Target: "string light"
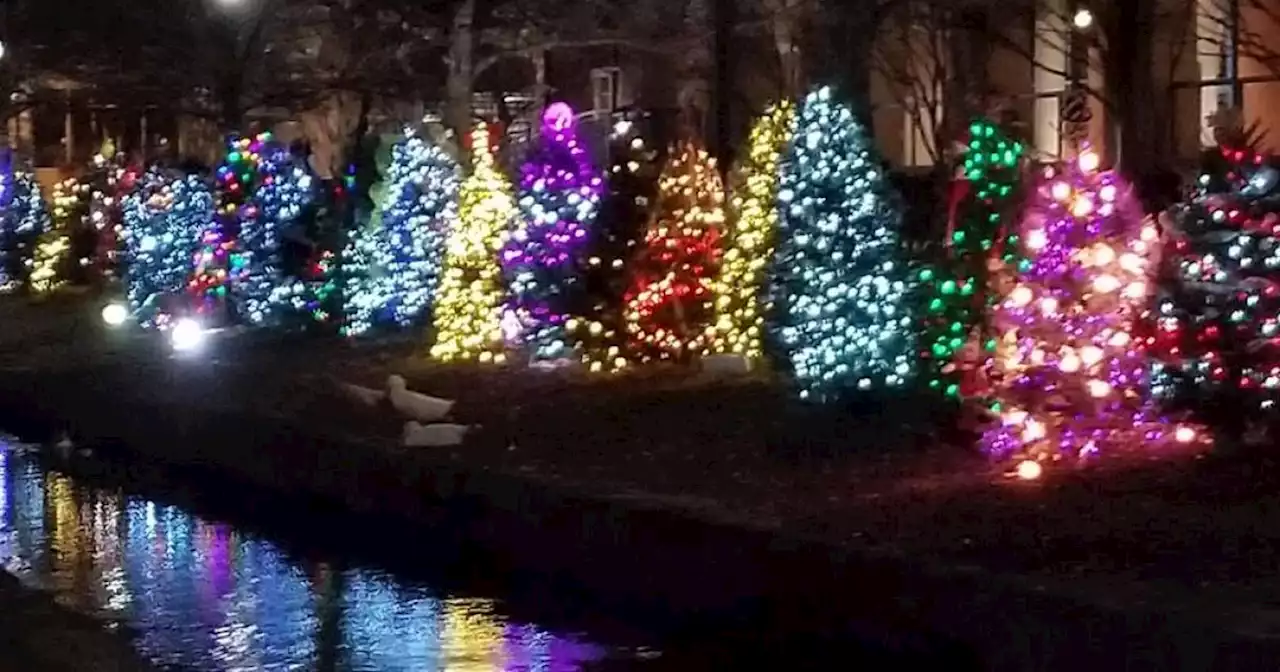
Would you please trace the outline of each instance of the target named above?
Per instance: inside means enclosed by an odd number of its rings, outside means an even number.
[[[41,234],[37,242],[29,280],[32,293],[39,295],[52,292],[65,285],[69,279],[69,265],[74,263],[71,257],[71,233],[83,225],[88,194],[88,186],[73,178],[67,178],[56,183],[52,192],[50,227]]]
[[[615,124],[610,140],[610,162],[608,190],[587,247],[583,254],[584,304],[576,319],[569,320],[566,326],[589,371],[614,373],[628,367],[625,348],[626,335],[624,298],[632,259],[647,222],[656,190],[661,167],[658,152],[651,148],[642,135],[642,124],[625,119]]]
[[[123,199],[124,282],[129,311],[141,326],[148,327],[168,327],[180,309],[180,298],[190,270],[190,261],[200,245],[201,234],[214,213],[214,196],[208,185],[198,176],[180,174],[153,167],[137,179],[137,188]]]
[[[960,395],[963,372],[952,365],[958,352],[975,335],[988,350],[995,343],[984,337],[987,331],[986,316],[995,293],[990,285],[992,264],[1013,262],[1015,246],[1009,239],[1013,233],[1006,224],[1006,209],[1016,193],[1024,145],[1008,137],[989,120],[977,120],[970,124],[959,178],[954,183],[953,206],[963,214],[952,230],[949,226],[945,261],[922,270],[919,275],[925,296],[925,357],[928,364],[928,386],[954,399]],[[1028,237],[1027,245],[1035,249],[1044,245],[1043,231],[1033,231]]]
[[[765,283],[769,261],[773,256],[778,217],[776,208],[781,156],[783,150],[794,134],[796,108],[788,101],[782,101],[765,112],[750,132],[748,153],[737,180],[737,190],[732,203],[735,216],[726,231],[722,267],[713,288],[716,298],[715,337],[710,349],[716,353],[740,355],[753,362],[763,357]]]
[[[719,264],[721,230],[725,222],[723,186],[714,161],[706,151],[688,141],[675,148],[659,179],[656,208],[645,234],[644,245],[637,259],[632,283],[624,299],[628,347],[635,361],[669,360],[680,361],[703,351],[714,333],[714,306],[713,279]]]
[[[1140,206],[1116,173],[1098,171],[1097,155],[1088,149],[1059,176],[1042,185],[1023,218],[1023,231],[1044,231],[1044,245],[1033,247],[1026,235],[1027,270],[1018,277],[1018,288],[998,306],[992,319],[1001,337],[992,365],[996,374],[999,420],[982,435],[983,448],[995,458],[1015,461],[1020,476],[1036,472],[1028,463],[1082,459],[1110,451],[1158,448],[1198,436],[1191,426],[1176,427],[1156,415],[1148,392],[1145,355],[1138,343],[1124,336],[1133,331],[1146,303],[1146,280],[1158,265],[1158,249],[1143,246],[1144,229],[1154,225],[1143,220]],[[1078,208],[1081,199],[1107,204],[1107,208]],[[1120,292],[1120,287],[1142,287],[1142,292]]]
[[[447,153],[411,131],[406,131],[406,135],[386,148],[386,176],[370,190],[377,206],[369,222],[353,235],[343,256],[343,266],[346,274],[343,334],[353,336],[362,335],[377,326],[405,328],[422,318],[433,300],[439,279],[445,243],[458,218],[459,166]]]
[[[526,350],[531,361],[566,359],[574,355],[567,325],[580,303],[584,287],[578,270],[580,253],[588,245],[604,188],[602,175],[594,165],[581,141],[573,111],[565,103],[553,103],[542,114],[541,131],[533,151],[521,168],[519,215],[515,229],[502,250],[501,258],[511,300],[508,309],[518,328],[512,345]]]
[[[902,259],[898,236],[901,219],[896,197],[874,152],[872,140],[848,107],[835,101],[830,87],[823,87],[807,95],[799,112],[796,134],[786,154],[779,190],[779,243],[774,263],[775,331],[804,399],[822,401],[852,390],[867,391],[880,386],[902,386],[913,373],[915,362],[914,318],[907,302],[911,276]]]
[[[501,269],[497,257],[515,215],[515,206],[511,185],[496,165],[488,127],[480,123],[470,136],[473,159],[473,170],[460,187],[459,225],[449,237],[446,246],[443,276],[434,313],[435,341],[430,350],[431,357],[444,362],[473,360],[483,363],[505,363],[506,357],[503,346]]]

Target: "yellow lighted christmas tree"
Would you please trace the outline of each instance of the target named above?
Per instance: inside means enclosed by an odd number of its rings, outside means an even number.
[[[460,221],[447,241],[443,275],[434,312],[435,342],[430,351],[431,357],[444,362],[459,361],[478,361],[482,363],[504,363],[502,323],[503,294],[498,256],[515,212],[515,204],[512,186],[496,165],[487,126],[480,124],[471,134],[473,170],[460,187]]]
[[[733,219],[725,234],[722,265],[713,290],[716,296],[715,337],[710,349],[712,353],[740,355],[754,362],[763,356],[763,286],[767,265],[773,256],[777,217],[776,207],[781,153],[794,131],[795,108],[788,100],[771,107],[757,122],[750,133],[748,155],[740,168],[732,202]]]
[[[67,283],[67,267],[70,262],[69,256],[71,251],[70,234],[71,228],[80,225],[87,199],[87,185],[82,184],[74,178],[68,178],[55,184],[52,196],[52,219],[50,228],[40,235],[33,256],[30,283],[31,292],[38,295],[53,292]]]

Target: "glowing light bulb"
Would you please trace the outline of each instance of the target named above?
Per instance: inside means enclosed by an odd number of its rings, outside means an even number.
[[[1051,189],[1051,194],[1056,201],[1065,202],[1071,196],[1072,190],[1071,186],[1068,183],[1059,181],[1054,184]]]
[[[1100,189],[1099,194],[1100,197],[1104,202],[1111,203],[1115,201],[1117,197],[1117,188],[1113,185],[1105,185]]]
[[[1044,248],[1048,243],[1048,238],[1046,232],[1041,229],[1031,230],[1027,235],[1027,247],[1031,250],[1038,251]]]
[[[1136,254],[1130,253],[1121,254],[1119,261],[1121,268],[1130,273],[1142,273],[1144,266],[1144,262],[1142,258]]]
[[[1016,466],[1016,474],[1019,479],[1024,480],[1035,480],[1041,477],[1043,470],[1039,462],[1032,460],[1023,460]]]
[[[1094,206],[1092,199],[1087,196],[1079,196],[1072,201],[1071,207],[1073,215],[1077,217],[1084,217],[1093,212]]]
[[[1155,226],[1147,225],[1142,229],[1141,236],[1141,240],[1145,242],[1155,242],[1159,237],[1159,233]]]
[[[1066,373],[1073,373],[1079,370],[1081,366],[1081,359],[1074,354],[1068,354],[1062,358],[1059,364],[1059,369]]]
[[[1129,334],[1124,332],[1117,332],[1109,339],[1108,344],[1115,347],[1124,347],[1130,342],[1131,338]]]
[[[1096,346],[1086,346],[1080,350],[1080,357],[1086,366],[1092,366],[1100,361],[1103,357],[1104,353],[1102,349]]]
[[[1138,299],[1147,295],[1147,283],[1140,281],[1134,282],[1126,286],[1122,294],[1127,298]]]
[[[1009,297],[1011,302],[1017,307],[1024,307],[1030,303],[1033,298],[1033,293],[1031,289],[1025,286],[1018,286],[1011,292]]]
[[[1121,285],[1120,281],[1116,278],[1108,274],[1104,274],[1097,277],[1093,283],[1093,288],[1097,291],[1103,293],[1108,293],[1116,291]]]
[[[1093,261],[1095,265],[1109,265],[1115,261],[1116,257],[1116,253],[1114,249],[1108,245],[1104,244],[1100,244],[1094,247]]]
[[[1175,431],[1175,440],[1181,443],[1189,443],[1193,441],[1197,438],[1197,433],[1195,429],[1185,426],[1180,426]]]
[[[1025,442],[1032,442],[1044,438],[1047,432],[1044,424],[1036,420],[1028,420],[1025,425],[1022,434],[1022,440]]]
[[[1002,418],[1004,424],[1009,426],[1022,424],[1028,417],[1028,413],[1021,410],[1014,410],[1004,414]]]
[[[1052,297],[1047,297],[1040,301],[1040,310],[1047,315],[1055,314],[1059,306],[1059,303],[1057,299]]]
[[[1112,391],[1112,386],[1105,381],[1095,379],[1089,381],[1087,386],[1090,395],[1095,398],[1103,398],[1109,396]]]
[[[1097,170],[1100,164],[1100,158],[1097,153],[1092,150],[1085,150],[1080,155],[1078,161],[1078,165],[1081,171],[1085,173],[1091,173]]]

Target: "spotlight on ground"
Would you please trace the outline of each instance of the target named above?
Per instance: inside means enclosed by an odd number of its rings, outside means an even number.
[[[204,344],[206,337],[206,333],[199,322],[190,318],[184,318],[176,322],[170,333],[171,344],[175,352],[186,353],[199,350]]]
[[[125,305],[118,303],[110,303],[102,309],[101,314],[103,321],[109,326],[114,328],[119,327],[125,324],[129,317],[129,310]]]

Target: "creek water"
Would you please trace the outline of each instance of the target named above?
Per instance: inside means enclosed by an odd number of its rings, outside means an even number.
[[[264,534],[199,515],[183,505],[166,504],[113,487],[86,483],[42,467],[35,457],[0,439],[0,564],[26,584],[50,592],[61,604],[131,630],[140,653],[162,666],[198,671],[332,670],[380,672],[538,670],[561,672],[596,668],[622,656],[638,659],[634,649],[607,646],[578,633],[562,631],[512,616],[502,601],[432,585],[357,561],[294,550]]]

